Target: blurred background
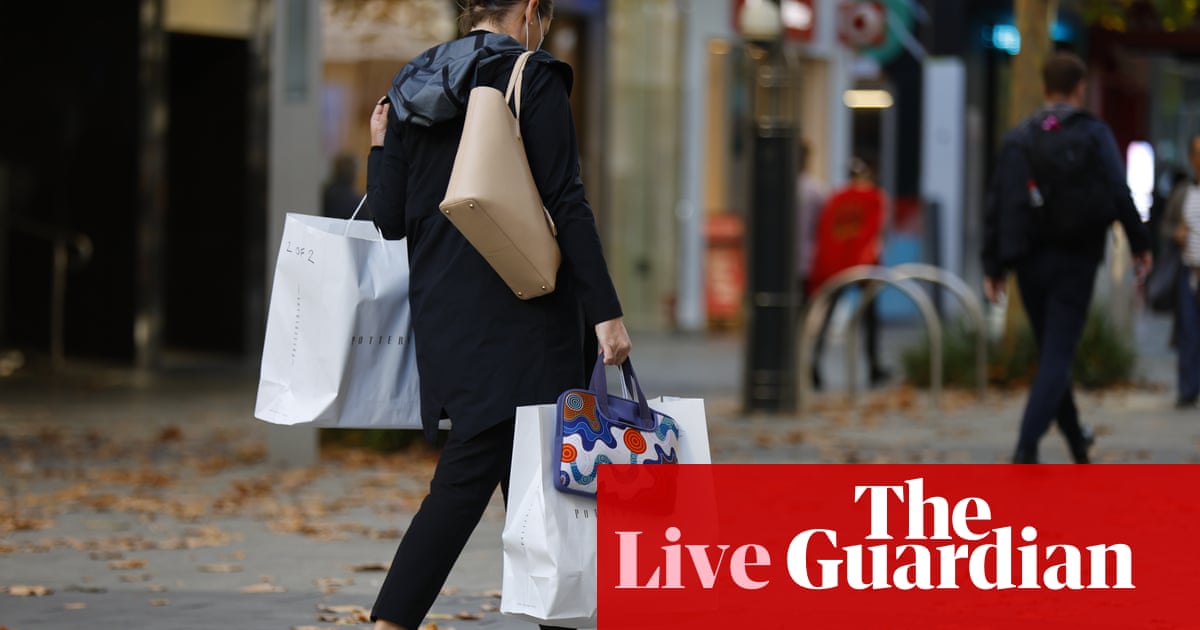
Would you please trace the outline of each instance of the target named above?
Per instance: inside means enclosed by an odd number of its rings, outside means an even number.
[[[1090,64],[1090,107],[1113,127],[1121,147],[1131,147],[1131,182],[1147,217],[1176,174],[1186,170],[1186,138],[1200,130],[1200,27],[1195,0],[559,0],[545,47],[576,69],[573,104],[586,183],[631,330],[741,335],[771,318],[754,309],[787,303],[794,263],[808,245],[792,237],[798,146],[808,146],[807,173],[829,190],[846,184],[851,156],[871,156],[888,201],[883,264],[928,261],[979,287],[980,217],[987,177],[1003,131],[1041,102],[1037,60],[1055,48],[1078,51]],[[456,35],[454,0],[111,0],[91,3],[5,2],[0,9],[0,63],[6,83],[0,114],[0,368],[95,360],[146,369],[217,356],[255,366],[262,344],[267,294],[285,211],[338,213],[336,199],[364,189],[368,111],[401,66],[428,46]],[[916,312],[906,298],[883,294],[880,314],[887,323],[912,321]],[[780,322],[772,338],[789,342],[795,330]]]

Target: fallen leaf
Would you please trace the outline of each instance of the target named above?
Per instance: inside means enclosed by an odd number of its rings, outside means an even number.
[[[43,585],[32,586],[22,585],[9,586],[7,590],[11,596],[26,597],[39,597],[49,595],[54,592]]]
[[[480,596],[499,599],[503,596],[500,590],[490,590],[485,592]]]
[[[150,599],[149,601],[150,605],[158,607],[165,606],[169,605],[170,600],[166,599]]]
[[[465,611],[461,611],[453,616],[455,619],[462,620],[479,620],[484,618],[484,615]]]
[[[9,521],[10,528],[17,531],[28,531],[49,529],[55,527],[55,522],[50,519],[24,518],[16,518]]]
[[[366,623],[370,623],[370,613],[367,609],[360,606],[352,605],[319,605],[317,610],[321,611],[318,615],[318,621],[327,622],[332,622],[338,625],[350,625]]]
[[[329,594],[335,593],[343,587],[354,584],[353,579],[347,578],[321,578],[316,580],[316,584],[321,592]]]
[[[133,570],[146,568],[147,562],[142,559],[129,559],[125,560],[118,560],[110,561],[108,565],[110,569],[119,570]]]
[[[214,573],[229,573],[240,572],[244,569],[241,565],[225,563],[217,563],[215,564],[211,564],[201,565],[196,568],[201,572]]]
[[[499,607],[494,604],[489,603],[481,604],[481,610],[488,612],[499,612]]]
[[[324,605],[318,605],[318,610],[328,613],[339,614],[353,614],[361,611],[366,613],[366,609],[360,606],[354,605]]]
[[[243,587],[239,590],[244,593],[278,593],[287,591],[284,587],[264,582]]]
[[[164,585],[159,585],[148,585],[148,591],[155,593],[160,593],[167,592],[169,588]]]
[[[97,594],[102,593],[106,593],[108,589],[101,587],[75,585],[66,589],[67,591]]]
[[[84,602],[72,602],[64,604],[64,609],[69,610],[81,610],[87,608],[87,604]]]
[[[384,572],[388,571],[390,567],[390,563],[381,563],[378,562],[374,563],[369,563],[351,566],[350,570],[354,572]]]
[[[120,581],[127,583],[146,582],[150,580],[152,576],[148,574],[125,574],[120,576]]]

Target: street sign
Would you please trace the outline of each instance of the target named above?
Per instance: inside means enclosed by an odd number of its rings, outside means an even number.
[[[892,60],[904,47],[902,36],[911,39],[912,15],[911,5],[915,0],[842,0],[838,7],[838,38],[845,45],[883,64]]]
[[[875,1],[843,2],[838,8],[838,39],[845,45],[858,50],[880,46],[885,43],[887,34],[887,13],[882,3]]]

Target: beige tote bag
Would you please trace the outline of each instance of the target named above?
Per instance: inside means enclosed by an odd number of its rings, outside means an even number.
[[[529,299],[549,294],[554,290],[561,256],[556,237],[556,229],[533,179],[524,148],[519,124],[523,71],[532,52],[526,52],[516,61],[505,95],[488,86],[476,87],[470,92],[464,127],[445,197],[439,208],[496,271],[518,298]],[[515,96],[516,118],[506,104]]]

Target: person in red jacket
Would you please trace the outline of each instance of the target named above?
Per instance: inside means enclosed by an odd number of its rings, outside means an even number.
[[[850,169],[851,181],[846,187],[834,193],[826,202],[821,212],[816,231],[816,250],[808,279],[807,292],[810,298],[821,285],[838,273],[854,266],[879,264],[882,253],[882,237],[887,196],[876,184],[874,168],[865,158],[857,157],[852,160]],[[871,384],[875,385],[887,381],[891,372],[880,364],[878,352],[878,318],[874,302],[863,315]],[[822,384],[818,365],[832,312],[832,307],[827,313],[816,342],[812,375],[814,387],[820,389]],[[834,297],[834,303],[841,297],[840,293]]]

